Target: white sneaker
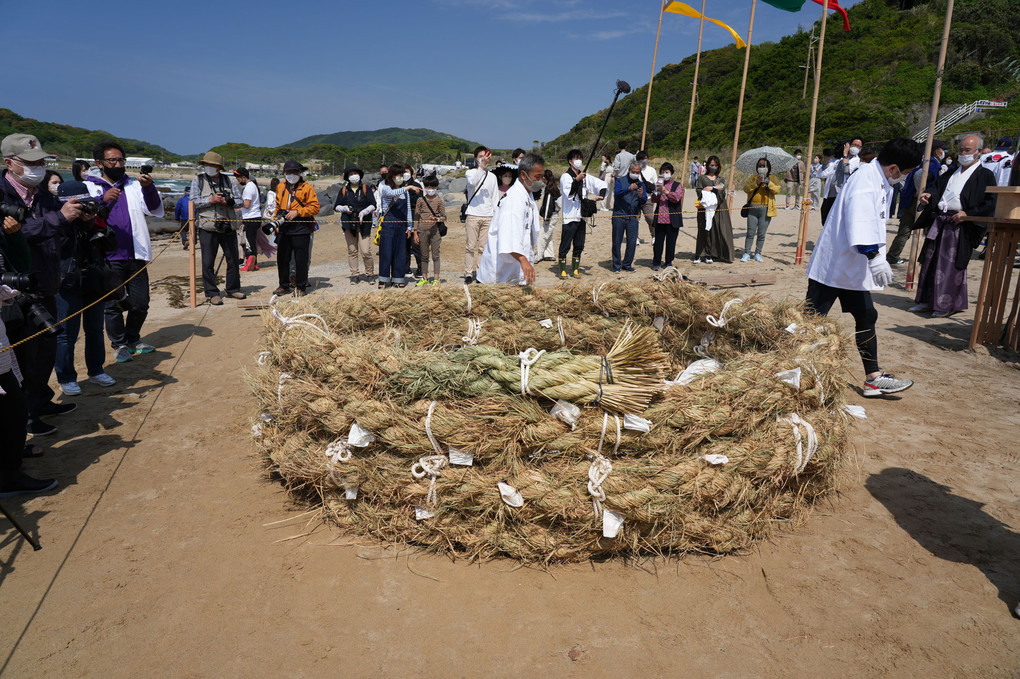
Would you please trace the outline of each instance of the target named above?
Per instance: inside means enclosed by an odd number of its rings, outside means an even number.
[[[116,380],[105,373],[101,373],[89,377],[89,382],[104,387],[108,387],[114,385]]]
[[[60,383],[59,386],[61,392],[66,395],[73,396],[80,395],[82,392],[80,387],[77,382],[69,382],[65,383]]]
[[[692,263],[694,264],[698,264],[702,263],[702,259],[700,258],[695,258]]]
[[[709,257],[708,257],[704,259],[704,263],[709,264],[710,264],[714,263],[713,259]]]

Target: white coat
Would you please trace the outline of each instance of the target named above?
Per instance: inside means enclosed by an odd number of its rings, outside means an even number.
[[[532,195],[525,188],[522,181],[514,182],[497,205],[489,228],[487,242],[477,270],[477,282],[482,283],[523,283],[523,273],[521,265],[512,253],[525,256],[530,263],[534,263],[537,238],[540,231],[539,212]]]

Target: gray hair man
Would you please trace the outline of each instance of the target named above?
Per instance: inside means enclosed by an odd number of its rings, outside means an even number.
[[[477,282],[482,283],[508,283],[533,284],[535,280],[535,248],[540,230],[539,212],[533,196],[544,186],[545,163],[541,155],[527,152],[519,161],[517,168],[517,179],[506,192],[496,208],[487,236],[486,244],[478,267]]]

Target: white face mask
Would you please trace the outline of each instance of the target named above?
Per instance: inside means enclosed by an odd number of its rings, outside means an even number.
[[[668,172],[664,172],[662,175],[663,180],[666,181],[670,181],[671,179],[672,174]]]
[[[434,189],[426,189],[425,193],[429,196],[435,196],[438,190]]]
[[[356,174],[351,174],[349,177],[349,182],[353,184],[355,184],[359,183],[360,179],[360,175]]]
[[[629,173],[629,177],[630,179],[635,181],[639,179],[640,179],[640,174],[636,173]]]
[[[963,166],[968,166],[973,163],[976,157],[976,154],[959,154],[957,158],[959,164]]]
[[[544,178],[540,178],[531,180],[531,184],[529,189],[529,192],[533,194],[538,192],[544,187],[545,183]]]
[[[757,170],[758,175],[763,177],[768,175],[768,168],[766,167],[758,167]]]
[[[801,160],[801,155],[796,155],[795,158],[797,161]]]
[[[400,186],[404,183],[405,179],[402,175],[401,176],[397,176],[393,178],[393,181],[396,186]]]
[[[31,166],[22,164],[22,173],[20,177],[23,184],[30,186],[36,186],[41,183],[45,176],[45,167],[37,166]]]
[[[412,177],[410,173],[406,171],[403,175],[403,181],[406,182],[410,181]]]
[[[851,146],[849,150],[849,154],[853,157],[857,157],[858,156],[860,152],[860,148],[852,146]]]
[[[210,177],[216,177],[219,173],[219,169],[214,166],[210,166],[206,165],[208,166],[204,166],[204,171],[206,175]]]
[[[582,168],[583,164],[581,159],[573,159],[575,160],[571,161],[571,165],[574,169],[579,170]]]
[[[297,184],[300,179],[300,174],[289,173],[285,175],[286,181],[291,184]]]

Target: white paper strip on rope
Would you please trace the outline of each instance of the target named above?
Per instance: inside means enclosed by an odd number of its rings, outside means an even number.
[[[565,423],[570,425],[573,430],[581,414],[580,408],[573,404],[563,400],[557,400],[551,409],[550,414],[559,419]]]
[[[666,380],[665,383],[670,386],[679,385],[688,385],[695,381],[698,377],[717,372],[722,368],[721,364],[714,359],[708,358],[704,358],[695,361],[690,364],[673,381]]]
[[[448,450],[450,465],[472,466],[474,455],[472,452],[464,451],[449,447]]]
[[[345,487],[345,500],[353,500],[357,499],[359,488],[357,485],[349,485]]]
[[[427,508],[419,506],[415,506],[415,519],[419,521],[432,518],[436,515]]]
[[[603,521],[603,537],[613,539],[617,537],[622,529],[625,518],[624,515],[609,509],[603,509],[602,519]]]
[[[843,409],[850,415],[858,419],[867,419],[865,408],[862,406],[857,405],[845,404]]]
[[[543,319],[537,322],[544,328],[552,329],[553,325],[552,319]]]
[[[707,454],[700,457],[710,464],[714,466],[720,466],[729,463],[729,459],[727,456],[720,454]]]
[[[649,433],[652,423],[651,421],[637,415],[633,415],[625,414],[623,418],[623,427],[630,430],[639,431],[643,433]]]
[[[356,422],[351,427],[348,438],[348,445],[359,447],[366,447],[376,440],[373,433],[360,427]]]
[[[775,374],[775,377],[781,381],[799,390],[801,386],[801,382],[802,372],[800,367],[792,369],[786,370]]]
[[[517,489],[504,482],[498,482],[497,487],[501,496],[502,501],[509,506],[515,508],[519,508],[523,506],[524,502],[523,497]]]

